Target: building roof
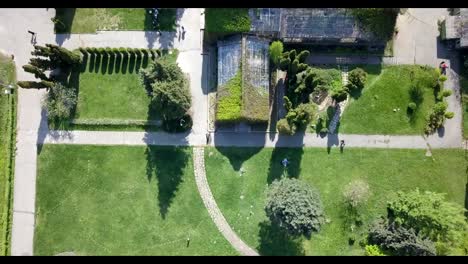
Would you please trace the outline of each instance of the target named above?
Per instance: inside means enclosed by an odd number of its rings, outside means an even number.
[[[250,9],[249,14],[251,21],[251,31],[258,34],[269,35],[276,34],[286,42],[305,42],[309,41],[313,42],[318,41],[337,43],[355,43],[359,42],[376,43],[385,43],[375,35],[361,27],[354,16],[345,9],[331,8],[264,8],[262,9]]]
[[[468,47],[468,8],[460,8],[460,47],[464,47],[462,48]]]

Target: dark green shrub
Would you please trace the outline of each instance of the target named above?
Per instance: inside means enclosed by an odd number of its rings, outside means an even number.
[[[82,47],[79,47],[79,51],[84,55],[87,55],[88,53],[87,49]]]
[[[47,80],[49,79],[40,68],[37,67],[29,64],[25,64],[27,65],[23,65],[22,67],[26,73],[27,72],[34,74],[35,78],[37,78],[43,80]]]
[[[111,50],[113,54],[119,54],[120,52],[119,48],[112,48]]]
[[[17,84],[19,86],[26,89],[31,88],[39,89],[42,88],[49,88],[53,86],[54,84],[53,82],[47,81],[36,82],[34,81],[18,81]]]
[[[346,100],[348,95],[348,94],[345,88],[343,87],[339,88],[337,88],[333,89],[331,93],[331,97],[338,103]]]
[[[120,47],[119,50],[119,52],[123,54],[123,55],[127,55],[128,53],[127,48],[123,47]]]
[[[448,89],[444,89],[442,92],[442,96],[445,97],[450,97],[448,96],[452,95],[452,91]]]
[[[126,48],[127,52],[131,57],[134,53],[134,52],[133,48],[127,48],[127,50]]]
[[[103,55],[107,52],[106,51],[104,47],[98,47],[97,50],[98,53],[102,55]]]
[[[444,114],[445,118],[450,119],[452,119],[454,116],[454,112],[447,112]]]
[[[297,56],[296,50],[292,49],[294,50],[289,51],[289,57],[291,61],[294,61],[296,58],[296,54]]]
[[[143,56],[148,56],[148,50],[144,48],[142,48],[141,47],[140,52],[142,55]]]
[[[53,55],[59,58],[61,62],[70,65],[77,65],[81,63],[82,61],[81,54],[78,52],[73,52],[63,47],[58,46],[53,44],[46,44],[46,47],[49,48]]]
[[[302,129],[303,128],[312,121],[317,109],[316,105],[312,103],[309,103],[305,104],[300,104],[295,108],[289,111],[286,116],[286,119],[288,119],[289,123],[294,124],[298,129]]]
[[[304,50],[300,52],[298,56],[297,56],[300,63],[304,63],[309,55],[310,55],[310,52],[308,50]]]
[[[282,58],[283,48],[283,43],[280,41],[276,41],[272,42],[269,48],[269,53],[271,60],[274,64],[276,66],[278,66],[280,62],[281,56]]]
[[[424,91],[422,86],[417,83],[410,87],[409,92],[411,100],[418,105],[419,104],[423,101],[424,97]]]
[[[408,105],[408,108],[413,111],[416,110],[417,106],[416,103],[412,102],[411,101]]]
[[[94,48],[92,47],[87,47],[85,48],[88,54],[89,52],[90,54],[94,53]]]
[[[385,250],[390,252],[394,255],[401,256],[435,256],[436,252],[435,245],[431,240],[423,238],[416,233],[413,229],[408,229],[404,227],[396,225],[395,223],[388,223],[387,220],[379,220],[370,228],[368,239],[370,244],[374,244]]]
[[[43,103],[47,110],[49,119],[54,120],[65,120],[70,118],[72,114],[77,102],[77,98],[75,90],[72,88],[67,88],[57,82],[54,86],[52,86]]]
[[[280,64],[279,66],[280,70],[285,71],[287,71],[289,67],[290,63],[291,65],[291,60],[288,58],[283,58],[280,60]]]
[[[367,74],[363,69],[359,68],[356,68],[349,72],[348,77],[348,82],[349,80],[348,87],[351,89],[362,89],[364,86],[366,82],[367,78]]]
[[[277,129],[280,134],[291,135],[293,135],[296,131],[296,129],[294,125],[291,126],[286,118],[282,118],[284,119],[280,119],[277,123]]]
[[[50,60],[46,59],[36,58],[31,58],[30,60],[30,64],[42,70],[43,71],[50,70],[54,67],[53,66]]]
[[[319,193],[316,189],[304,182],[293,178],[283,178],[280,180],[275,180],[268,188],[265,210],[272,223],[277,225],[293,236],[299,235],[303,235],[310,237],[311,233],[319,231],[325,219],[323,208]]]
[[[163,116],[163,122],[170,123],[185,117],[191,105],[191,96],[188,87],[188,82],[179,66],[175,62],[165,59],[152,62],[148,68],[140,71],[142,81],[146,87],[152,89],[152,98],[151,107],[153,108]],[[167,130],[171,126],[165,126]]]
[[[299,67],[299,62],[297,59],[295,60],[291,63],[290,69],[290,73],[291,75],[295,75],[298,71]]]

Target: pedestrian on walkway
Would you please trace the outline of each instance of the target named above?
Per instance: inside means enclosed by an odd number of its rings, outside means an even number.
[[[446,75],[446,70],[448,67],[445,62],[446,61],[442,61],[440,64],[440,67],[439,65],[442,74],[445,75]]]
[[[210,142],[210,133],[208,133],[210,132],[206,133],[206,141],[208,145]]]
[[[341,140],[340,143],[340,152],[343,153],[344,148],[345,144],[344,140]]]
[[[187,241],[186,247],[189,247],[190,242],[190,238],[188,236],[186,241]]]
[[[186,32],[183,26],[182,27],[182,40],[186,39],[185,38],[185,34]]]

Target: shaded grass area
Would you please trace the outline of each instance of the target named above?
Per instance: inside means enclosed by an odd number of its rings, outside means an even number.
[[[433,159],[425,156],[425,150],[401,150],[346,148],[342,154],[334,147],[328,155],[325,148],[267,148],[263,149],[251,148],[220,148],[208,148],[205,152],[206,166],[208,181],[217,203],[230,225],[244,241],[264,255],[363,255],[364,251],[358,244],[369,224],[378,216],[386,214],[386,204],[392,192],[400,190],[411,190],[417,187],[424,190],[446,193],[448,200],[464,205],[467,181],[465,171],[466,167],[462,150],[433,150]],[[270,224],[264,212],[265,192],[268,184],[284,175],[298,178],[318,188],[323,202],[326,215],[330,221],[318,234],[313,234],[310,240],[304,238],[292,239]],[[350,235],[347,213],[342,194],[343,187],[354,179],[363,179],[369,184],[371,193],[370,199],[362,212],[363,226],[356,228],[357,242],[351,246],[347,243]],[[291,163],[285,172],[282,167],[281,160],[287,156]]]
[[[424,70],[421,66],[401,65],[399,66],[388,66],[383,69],[379,76],[371,76],[361,94],[351,94],[354,100],[349,103],[343,113],[340,123],[340,132],[352,134],[422,134],[426,125],[426,117],[430,112],[435,102],[434,90],[431,86],[436,77],[434,69],[430,68]],[[408,105],[411,101],[409,90],[411,86],[419,82],[424,92],[422,101],[415,112],[411,114],[407,111]],[[410,81],[413,75],[414,82]]]
[[[36,205],[36,221],[34,251],[36,255],[53,255],[63,252],[73,252],[78,255],[237,255],[234,250],[219,232],[208,214],[198,193],[193,174],[191,148],[173,147],[134,147],[62,145],[44,145],[38,160],[37,196]],[[189,237],[190,243],[186,244]]]
[[[14,172],[14,161],[16,137],[16,116],[17,90],[12,91],[15,93],[8,95],[4,94],[4,88],[3,84],[12,84],[16,83],[16,75],[14,62],[0,53],[0,81],[1,85],[0,104],[0,255],[10,255],[11,226],[12,212],[12,196]]]
[[[147,15],[145,8],[59,8],[57,11],[56,18],[62,22],[57,22],[55,28],[56,33],[94,33],[98,30],[153,30],[151,22],[151,19],[145,19]]]
[[[159,10],[158,19],[158,29],[162,31],[176,31],[177,27],[176,25],[177,13],[177,9],[175,8],[163,8]]]
[[[233,33],[246,32],[250,31],[251,23],[250,19],[248,15],[248,8],[205,8],[205,17],[206,31],[216,33]]]

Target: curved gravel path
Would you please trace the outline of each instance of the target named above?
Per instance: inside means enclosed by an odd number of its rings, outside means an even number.
[[[209,187],[206,176],[205,172],[204,149],[203,147],[193,147],[193,157],[195,178],[198,190],[205,206],[209,212],[210,216],[218,229],[229,242],[240,254],[250,256],[258,256],[259,254],[242,241],[232,229],[229,225],[218,207]]]

